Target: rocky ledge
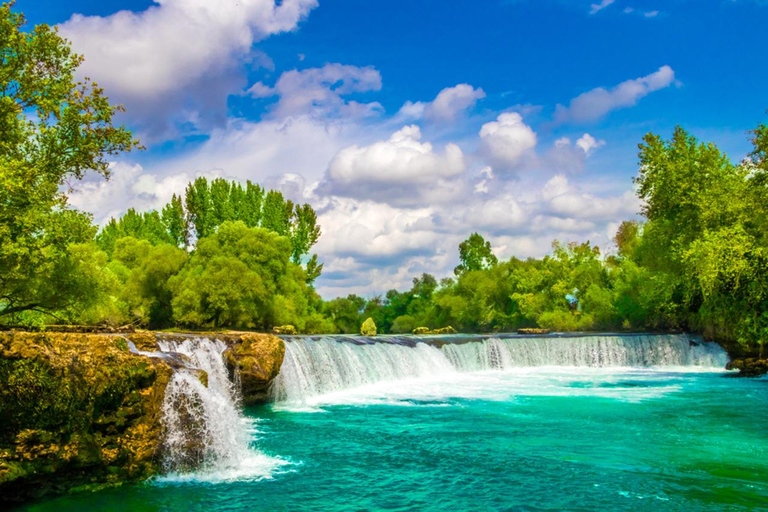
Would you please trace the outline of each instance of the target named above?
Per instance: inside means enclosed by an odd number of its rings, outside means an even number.
[[[173,370],[162,361],[130,354],[125,338],[117,336],[86,334],[60,334],[6,332],[0,334],[0,490],[0,501],[19,501],[75,488],[92,488],[145,479],[159,471],[158,453],[162,436],[161,409],[165,389]]]
[[[734,359],[727,364],[726,369],[731,370],[739,370],[739,376],[744,376],[748,377],[755,376],[759,376],[768,373],[768,359],[750,358],[743,359]]]
[[[224,359],[231,374],[238,374],[241,386],[243,404],[247,406],[266,402],[268,398],[268,389],[272,382],[277,376],[283,361],[285,350],[284,342],[276,336],[269,334],[262,334],[248,333],[229,341],[230,346],[224,353]]]
[[[140,332],[123,335],[107,334],[0,332],[0,503],[19,502],[46,495],[75,490],[93,489],[146,479],[160,471],[163,439],[162,406],[165,390],[177,365],[170,358],[150,357],[158,348],[158,338],[199,336],[223,340],[228,346],[223,357],[231,373],[240,380],[244,405],[266,402],[269,385],[279,372],[285,350],[282,339],[270,334],[240,333],[175,334]],[[207,385],[207,373],[192,369],[200,373],[200,381]],[[130,340],[141,353],[131,351]]]

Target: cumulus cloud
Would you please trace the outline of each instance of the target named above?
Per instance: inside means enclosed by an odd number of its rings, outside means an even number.
[[[482,88],[477,88],[465,83],[442,89],[431,102],[411,101],[406,101],[395,117],[396,121],[404,122],[422,119],[435,123],[449,123],[455,121],[476,105],[477,101],[486,97],[485,93]]]
[[[543,211],[556,217],[606,222],[629,218],[636,216],[640,209],[640,201],[632,191],[627,191],[620,196],[610,197],[600,197],[581,190],[569,182],[568,178],[563,175],[556,175],[547,182],[542,189]]]
[[[576,142],[576,146],[583,150],[586,155],[590,154],[597,149],[605,145],[605,140],[598,140],[588,133],[584,133]]]
[[[509,169],[517,167],[525,157],[531,153],[537,142],[536,134],[529,126],[524,123],[521,114],[514,112],[500,114],[495,121],[484,124],[480,131],[480,151],[485,156],[498,168]]]
[[[253,44],[273,34],[293,30],[317,4],[317,0],[241,0],[237,2],[211,2],[207,0],[157,0],[157,4],[141,12],[121,11],[106,17],[75,15],[58,27],[62,35],[72,41],[74,49],[86,58],[79,71],[98,82],[112,99],[125,104],[132,121],[153,137],[170,136],[170,123],[176,126],[185,123],[199,128],[223,121],[226,114],[226,97],[243,87],[245,64],[264,63],[263,54],[251,52]]]
[[[450,182],[465,171],[464,153],[456,144],[447,143],[442,151],[436,151],[430,142],[421,142],[422,133],[417,125],[408,125],[393,134],[387,140],[360,147],[355,145],[344,148],[335,155],[328,167],[327,180],[322,191],[336,195],[369,198],[401,204],[412,204],[417,201],[424,203],[449,200],[461,191],[461,186]]]
[[[382,80],[380,73],[373,66],[361,67],[332,63],[322,67],[288,71],[281,74],[274,87],[270,87],[261,82],[256,83],[248,89],[247,93],[256,98],[280,97],[278,101],[271,109],[272,116],[278,118],[307,114],[326,118],[333,117],[359,118],[379,114],[383,109],[379,102],[361,103],[354,101],[345,101],[341,96],[381,90]]]
[[[446,88],[440,91],[435,99],[427,105],[424,111],[424,117],[429,120],[437,122],[450,122],[454,120],[462,113],[475,106],[478,100],[485,98],[486,94],[480,87],[476,89],[469,84],[463,83],[455,86]]]
[[[173,194],[182,194],[187,184],[194,176],[184,173],[162,176],[145,172],[141,165],[124,163],[115,163],[110,166],[111,178],[107,180],[97,176],[85,181],[76,183],[72,192],[68,194],[70,203],[75,207],[92,213],[97,224],[103,224],[113,217],[117,217],[130,207],[143,211],[160,208],[170,201]],[[216,172],[209,172],[208,175],[215,176]]]
[[[634,106],[639,100],[652,92],[666,88],[675,83],[675,73],[671,67],[665,65],[655,72],[643,77],[625,81],[610,89],[600,87],[584,93],[571,100],[569,106],[557,105],[554,118],[555,123],[581,123],[599,120],[613,110]]]

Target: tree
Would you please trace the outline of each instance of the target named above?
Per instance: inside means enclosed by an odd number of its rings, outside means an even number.
[[[154,246],[149,241],[128,237],[117,240],[113,254],[112,270],[123,277],[122,299],[126,304],[130,321],[152,328],[165,328],[173,325],[172,294],[168,283],[170,278],[176,275],[187,261],[189,256],[185,250],[166,244]],[[121,265],[125,270],[118,270],[115,265]]]
[[[186,189],[185,196],[187,223],[190,230],[194,230],[194,234],[196,241],[213,233],[214,227],[212,216],[212,200],[208,184],[207,179],[203,177],[199,177],[195,181],[188,184]]]
[[[290,229],[290,221],[293,211],[293,203],[289,201],[285,201],[282,193],[274,190],[270,190],[265,197],[262,210],[260,226],[283,236],[288,236]]]
[[[5,4],[0,9],[0,41],[3,51],[0,67],[0,166],[0,316],[31,310],[52,312],[88,298],[88,291],[76,285],[77,279],[64,278],[78,267],[69,246],[89,242],[94,234],[90,216],[71,209],[59,187],[81,178],[88,169],[106,177],[109,173],[109,157],[136,147],[137,143],[126,128],[113,126],[113,116],[121,109],[111,105],[100,88],[87,80],[77,82],[74,77],[82,58],[72,52],[69,44],[47,25],[38,25],[28,32],[23,32],[24,16],[12,11],[12,4]]]
[[[162,209],[162,222],[171,241],[177,247],[185,247],[189,244],[188,235],[188,226],[181,197],[174,194],[170,202]]]
[[[469,238],[459,245],[459,251],[461,264],[454,269],[454,273],[458,276],[468,271],[487,269],[497,264],[498,260],[492,251],[490,242],[486,242],[484,238],[478,233],[472,233]]]
[[[294,220],[291,227],[291,231],[290,235],[292,244],[292,261],[298,265],[301,261],[302,256],[307,255],[312,247],[316,244],[321,233],[320,227],[317,224],[317,217],[316,213],[309,204],[295,207],[294,216]]]
[[[669,309],[675,311],[675,320],[683,327],[698,330],[724,341],[738,341],[748,346],[761,345],[768,336],[768,260],[766,225],[765,151],[768,146],[768,129],[762,124],[752,134],[753,151],[748,159],[736,166],[714,144],[702,143],[678,126],[668,142],[653,134],[647,135],[640,147],[641,170],[637,180],[639,196],[645,201],[644,213],[647,219],[635,257],[638,264],[646,268],[657,282],[662,282],[668,287],[664,295]]]
[[[212,325],[216,327],[227,326],[268,328],[275,324],[275,320],[284,318],[284,308],[300,299],[301,294],[310,292],[301,286],[306,279],[301,269],[290,262],[290,240],[274,232],[260,228],[249,228],[242,221],[228,222],[223,223],[215,233],[200,240],[188,263],[179,274],[170,278],[169,285],[173,293],[173,312],[175,321],[182,325],[199,326]],[[305,314],[308,303],[305,295],[302,306],[295,310],[296,315]]]

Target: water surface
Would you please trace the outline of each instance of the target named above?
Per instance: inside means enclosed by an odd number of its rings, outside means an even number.
[[[718,359],[684,359],[689,364],[634,367],[606,366],[517,366],[494,362],[493,369],[457,371],[438,362],[434,372],[412,362],[413,374],[377,380],[364,375],[349,361],[356,360],[364,366],[378,356],[362,345],[328,346],[328,360],[305,375],[309,384],[292,386],[292,395],[272,405],[247,409],[244,413],[256,458],[247,458],[240,470],[166,477],[147,484],[61,498],[29,506],[29,510],[73,511],[94,510],[308,511],[399,510],[768,510],[768,379],[734,379],[720,368],[696,363]],[[340,362],[358,377],[334,375]],[[342,386],[352,378],[354,387]]]

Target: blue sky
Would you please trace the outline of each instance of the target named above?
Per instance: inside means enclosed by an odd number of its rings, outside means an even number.
[[[82,70],[129,110],[122,120],[139,135],[149,150],[119,157],[109,183],[90,177],[72,197],[73,204],[93,212],[98,223],[129,208],[156,209],[196,174],[255,180],[317,207],[324,233],[317,250],[327,269],[317,285],[325,297],[354,292],[369,295],[408,285],[411,277],[425,271],[447,276],[457,261],[457,243],[476,230],[491,240],[500,256],[541,256],[549,250],[551,240],[590,240],[608,250],[617,223],[638,211],[630,180],[636,171],[636,145],[648,130],[668,135],[676,123],[719,145],[738,160],[749,150],[745,132],[766,119],[768,61],[766,27],[768,4],[758,0],[610,0],[402,1],[284,0],[276,6],[269,0],[165,0],[159,3],[135,0],[82,1],[17,0],[31,23],[56,23],[86,60]]]

